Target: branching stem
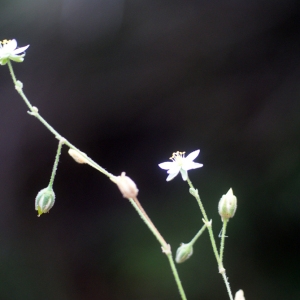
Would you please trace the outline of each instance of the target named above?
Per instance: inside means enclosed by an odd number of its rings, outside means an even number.
[[[39,113],[37,108],[31,104],[26,96],[23,91],[23,84],[19,81],[16,78],[10,61],[8,60],[8,65],[9,69],[15,88],[22,98],[29,109],[29,114],[36,117],[59,141],[59,148],[57,153],[53,170],[57,171],[56,170],[61,148],[63,144],[67,145],[70,148],[78,152],[79,155],[82,155],[80,150],[59,134]],[[130,197],[129,201],[133,206],[162,246],[163,253],[167,255],[175,281],[177,285],[182,300],[187,300],[186,296],[179,277],[172,255],[171,249],[170,245],[166,242],[152,222],[142,207],[137,198],[131,199]],[[114,178],[115,176],[107,171],[87,156],[85,157],[87,164],[88,164],[110,178]],[[52,175],[49,184],[53,184],[54,177],[52,171]]]
[[[214,253],[216,258],[219,270],[219,273],[222,275],[230,300],[233,300],[233,298],[228,279],[226,276],[226,271],[223,265],[222,258],[223,260],[224,242],[223,240],[223,249],[219,256],[212,228],[212,220],[209,221],[203,205],[197,190],[194,187],[188,176],[187,181],[190,187],[193,191],[193,195],[196,199],[203,216],[203,221],[207,227],[209,234],[213,250]],[[225,235],[226,226],[225,226],[223,234]]]

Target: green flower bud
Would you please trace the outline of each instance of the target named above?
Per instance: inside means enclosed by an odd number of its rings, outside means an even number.
[[[185,261],[190,258],[193,253],[193,248],[191,244],[186,244],[182,243],[178,249],[177,248],[175,260],[177,263],[181,263]]]
[[[17,80],[16,82],[15,89],[19,91],[23,89],[23,83],[21,81]]]
[[[38,212],[38,216],[42,215],[44,213],[48,213],[53,206],[55,202],[55,195],[53,190],[50,186],[39,191],[35,200],[35,210],[39,211]]]
[[[232,189],[230,188],[226,195],[223,195],[219,202],[218,209],[220,215],[222,220],[232,218],[234,215],[236,211],[237,207],[237,199],[235,195],[233,193]]]

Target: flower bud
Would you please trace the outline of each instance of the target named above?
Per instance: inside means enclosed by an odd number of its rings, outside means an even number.
[[[243,290],[238,290],[240,291],[236,292],[234,300],[245,300],[244,294]]]
[[[110,179],[117,184],[118,187],[124,198],[134,198],[137,196],[138,192],[137,186],[136,185],[132,179],[127,176],[125,172],[123,172],[122,171],[121,176],[119,176],[111,178]]]
[[[189,191],[191,195],[197,198],[199,196],[198,191],[197,189],[191,188],[190,187]]]
[[[19,91],[23,89],[23,83],[21,81],[17,80],[16,83],[15,88],[18,92]]]
[[[219,202],[218,209],[220,215],[222,220],[232,218],[234,215],[236,211],[237,207],[237,200],[236,196],[234,196],[232,189],[233,188],[230,188],[226,195],[223,195]]]
[[[192,245],[188,244],[186,244],[182,243],[178,249],[177,248],[175,260],[177,263],[181,263],[185,261],[190,258],[193,253],[193,249]]]
[[[77,163],[84,164],[88,162],[85,156],[87,155],[84,153],[80,153],[79,151],[75,151],[75,150],[70,148],[68,152],[69,154]]]
[[[49,211],[53,206],[55,202],[55,195],[53,189],[49,187],[48,187],[39,191],[39,192],[36,197],[35,202],[35,210],[39,211],[38,212],[38,216],[39,216],[44,213],[48,213]]]

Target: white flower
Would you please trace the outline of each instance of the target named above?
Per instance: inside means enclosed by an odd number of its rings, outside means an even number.
[[[0,42],[0,63],[1,65],[5,65],[8,61],[9,59],[14,61],[17,62],[22,62],[24,59],[25,54],[23,52],[30,46],[28,45],[17,49],[17,42],[14,38],[13,40],[4,40]]]
[[[173,154],[170,158],[173,162],[164,162],[160,164],[159,163],[159,167],[165,170],[169,170],[166,172],[169,174],[166,180],[169,181],[171,180],[180,172],[184,181],[186,181],[188,177],[187,171],[193,169],[199,168],[203,166],[203,164],[193,162],[194,159],[199,155],[200,151],[201,150],[197,150],[192,152],[186,157],[185,156],[185,152],[180,152],[178,151],[174,153]]]

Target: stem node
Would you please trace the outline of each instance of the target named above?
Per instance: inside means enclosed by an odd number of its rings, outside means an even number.
[[[163,253],[167,255],[171,255],[171,248],[170,244],[166,244],[166,245],[161,247]]]
[[[206,226],[206,227],[210,228],[208,227],[212,227],[212,219],[209,221],[204,220],[206,219],[202,219],[202,220]]]

